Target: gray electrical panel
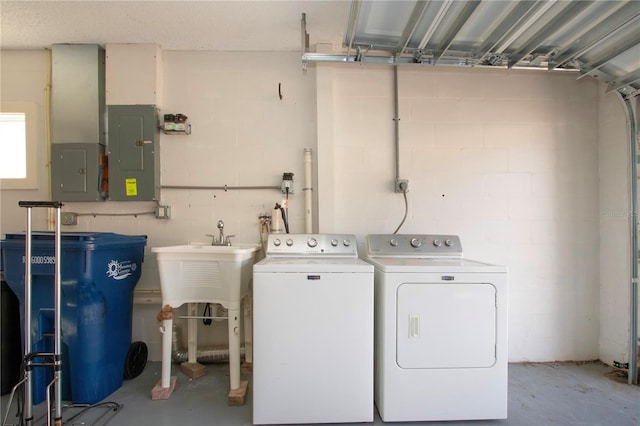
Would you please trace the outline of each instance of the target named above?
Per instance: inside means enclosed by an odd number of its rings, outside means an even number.
[[[94,143],[105,144],[105,50],[97,44],[53,44],[52,50],[51,125],[54,144],[61,143]]]
[[[52,199],[63,201],[101,201],[105,199],[106,193],[106,159],[103,145],[92,143],[60,143],[51,145],[51,185]]]
[[[154,105],[107,105],[108,119],[108,133],[107,137],[109,162],[109,199],[117,201],[146,201],[159,199],[158,194],[160,165],[158,141],[159,130],[158,111]]]

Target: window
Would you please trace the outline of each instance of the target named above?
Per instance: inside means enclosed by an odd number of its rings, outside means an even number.
[[[36,137],[36,105],[31,103],[23,103],[3,102],[0,111],[0,189],[38,189]]]

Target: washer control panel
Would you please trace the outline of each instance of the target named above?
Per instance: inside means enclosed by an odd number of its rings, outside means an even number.
[[[435,257],[439,256],[452,257],[462,257],[462,249],[459,237],[455,235],[410,234],[376,234],[366,236],[366,246],[368,257],[383,256],[424,257]]]
[[[349,234],[269,234],[267,244],[266,256],[334,256],[357,257],[357,241],[355,235]]]

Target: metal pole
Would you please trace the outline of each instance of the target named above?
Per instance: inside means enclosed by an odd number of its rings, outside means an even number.
[[[24,261],[25,265],[24,292],[24,342],[25,372],[26,380],[24,388],[24,420],[26,425],[29,426],[33,424],[32,376],[32,371],[31,360],[27,357],[31,352],[31,310],[32,306],[31,297],[31,248],[31,240],[32,230],[31,226],[32,218],[32,208],[27,206],[27,222],[25,240],[25,257]]]
[[[54,355],[55,365],[54,369],[55,389],[55,411],[54,424],[57,426],[62,426],[62,406],[61,402],[62,390],[62,356],[61,333],[61,252],[61,207],[57,205],[56,212],[55,251],[55,332]]]
[[[61,401],[61,368],[62,364],[61,341],[61,265],[60,257],[61,249],[61,234],[60,230],[62,201],[19,201],[18,205],[27,209],[27,222],[25,240],[25,274],[24,281],[25,285],[24,294],[24,355],[25,371],[24,404],[23,418],[26,426],[33,426],[32,375],[31,337],[32,285],[32,269],[31,265],[32,255],[32,207],[57,208],[55,243],[55,281],[54,308],[55,312],[54,347],[54,376],[56,399],[55,417],[54,422],[55,426],[62,426]],[[47,418],[50,416],[50,406],[47,402]],[[47,386],[47,401],[49,399]]]

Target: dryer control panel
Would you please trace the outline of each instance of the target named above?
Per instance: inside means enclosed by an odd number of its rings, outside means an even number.
[[[357,250],[357,241],[355,235],[349,234],[269,234],[267,245],[266,256],[285,256],[289,257],[304,256],[348,257],[358,257]]]
[[[366,243],[367,256],[372,257],[379,257],[383,256],[396,257],[462,257],[462,249],[459,237],[455,235],[410,234],[376,234],[367,236]]]

